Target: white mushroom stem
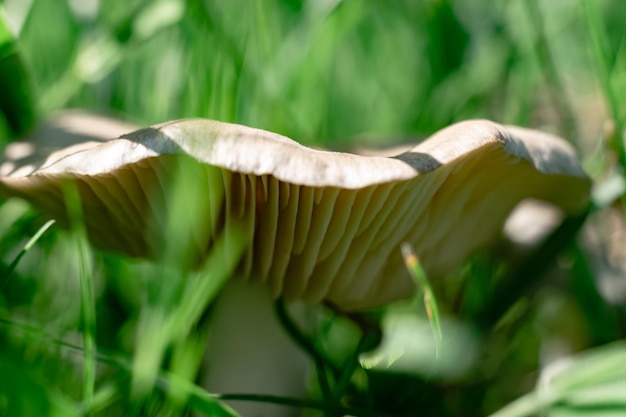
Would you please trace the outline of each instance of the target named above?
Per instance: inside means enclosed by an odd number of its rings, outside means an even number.
[[[273,305],[274,301],[267,287],[254,283],[248,283],[241,280],[232,280],[224,288],[212,309],[211,327],[205,359],[206,372],[204,376],[203,386],[209,391],[215,393],[236,393],[267,394],[290,397],[301,398],[306,397],[306,376],[309,362],[307,357],[288,336],[276,318]],[[298,411],[288,407],[264,403],[238,401],[229,403],[243,417],[284,417],[299,415]],[[307,311],[304,305],[299,304],[291,306],[290,311],[302,320]]]
[[[504,226],[504,232],[508,239],[515,244],[521,247],[530,248],[535,246],[560,224],[563,220],[563,213],[557,208],[551,205],[541,201],[531,199],[527,199],[518,204],[508,218]]]

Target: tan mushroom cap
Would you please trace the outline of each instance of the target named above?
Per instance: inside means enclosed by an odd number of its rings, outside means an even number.
[[[249,279],[263,281],[278,296],[315,303],[327,300],[347,310],[365,309],[409,296],[414,285],[405,271],[399,247],[405,241],[413,245],[430,277],[446,276],[472,252],[497,238],[509,213],[522,199],[531,198],[547,201],[571,215],[583,211],[588,203],[590,184],[571,147],[562,139],[540,132],[483,121],[465,121],[442,130],[405,153],[392,157],[371,157],[309,149],[283,136],[248,127],[200,119],[170,122],[134,132],[113,140],[76,145],[53,154],[40,167],[8,169],[0,164],[0,195],[26,198],[43,211],[62,220],[65,216],[61,185],[63,179],[76,179],[81,193],[89,237],[97,245],[136,256],[153,256],[149,243],[155,220],[167,200],[173,155],[187,155],[221,177],[223,196],[212,222],[203,222],[207,235],[196,248],[199,257],[205,256],[217,231],[228,229],[228,222],[238,221],[248,224],[250,240],[240,265],[240,274]],[[211,190],[203,189],[190,198],[207,199]]]

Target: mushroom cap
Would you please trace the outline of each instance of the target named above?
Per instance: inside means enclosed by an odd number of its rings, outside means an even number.
[[[254,128],[202,119],[192,119],[163,123],[104,142],[77,143],[47,156],[40,165],[18,166],[11,160],[0,166],[0,196],[19,196],[63,222],[66,215],[62,191],[63,180],[75,179],[81,194],[89,238],[97,245],[133,256],[152,257],[159,251],[151,242],[163,242],[166,237],[158,235],[172,185],[171,172],[181,154],[221,183],[209,180],[189,198],[189,204],[204,204],[211,207],[210,220],[199,221],[200,236],[190,248],[198,259],[207,255],[218,232],[227,230],[230,222],[245,223],[249,238],[237,274],[269,284],[274,295],[315,303],[327,300],[346,310],[365,309],[410,296],[415,286],[405,270],[399,246],[404,242],[412,243],[427,274],[434,279],[450,273],[471,253],[497,238],[509,213],[523,200],[531,197],[555,205],[567,215],[579,213],[587,207],[591,182],[583,171],[571,146],[561,139],[545,133],[478,120],[458,123],[442,130],[411,149],[393,157],[362,156],[307,148],[286,137]]]

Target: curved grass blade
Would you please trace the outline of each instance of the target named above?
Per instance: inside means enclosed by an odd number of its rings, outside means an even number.
[[[425,272],[422,267],[416,254],[410,244],[406,242],[402,244],[401,249],[405,264],[417,287],[420,288],[423,295],[423,300],[426,311],[431,327],[435,343],[435,348],[436,356],[439,357],[442,341],[442,334],[439,311],[434,293]]]
[[[318,350],[314,343],[302,333],[290,316],[282,299],[278,299],[275,303],[275,312],[278,319],[285,331],[291,339],[293,341],[310,356],[314,363],[317,380],[324,399],[331,399],[332,395],[328,378],[329,371],[336,380],[340,374],[340,370],[336,368],[328,358],[326,358],[322,352]]]
[[[77,256],[80,287],[83,344],[84,348],[83,395],[83,400],[86,406],[90,407],[94,400],[96,373],[96,348],[95,344],[96,324],[96,314],[93,285],[93,268],[90,255],[80,196],[77,184],[73,182],[66,182],[64,189],[64,195],[73,243],[74,243]]]
[[[13,272],[23,257],[36,243],[43,234],[54,224],[55,220],[49,220],[37,231],[15,258],[9,266],[5,276],[0,281],[0,291],[5,286]]]

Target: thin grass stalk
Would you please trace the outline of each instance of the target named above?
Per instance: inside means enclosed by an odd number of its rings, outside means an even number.
[[[332,397],[333,403],[340,407],[341,403],[341,400],[348,390],[353,376],[356,370],[361,367],[359,360],[360,355],[368,349],[375,343],[379,341],[379,335],[376,333],[372,333],[364,331],[357,346],[350,356],[347,359],[341,372],[341,376],[332,390]],[[345,414],[338,414],[330,410],[326,412],[325,417],[341,416]]]
[[[394,417],[394,416],[374,410],[355,407],[347,407],[330,403],[322,402],[311,400],[304,400],[292,398],[269,395],[251,394],[244,394],[235,393],[231,394],[218,394],[213,397],[225,401],[237,400],[238,401],[250,401],[282,405],[302,409],[307,409],[321,411],[331,415],[359,417]]]
[[[319,386],[323,397],[329,400],[333,397],[328,378],[328,371],[330,370],[333,376],[337,378],[340,372],[317,348],[314,343],[303,334],[291,318],[288,313],[283,300],[279,298],[275,304],[275,313],[280,323],[287,334],[296,344],[310,356],[313,361]]]
[[[2,290],[10,278],[20,261],[23,257],[36,243],[43,234],[54,224],[55,220],[49,220],[39,229],[27,243],[14,259],[8,268],[5,275],[0,282],[0,290]]]
[[[440,315],[435,295],[425,272],[422,267],[420,262],[411,245],[407,243],[403,243],[401,249],[405,264],[415,284],[416,288],[420,289],[423,296],[423,301],[433,336],[435,344],[436,357],[439,357],[443,338],[442,333]],[[415,295],[419,295],[417,291]]]
[[[66,204],[73,242],[77,256],[79,281],[80,285],[80,297],[82,330],[82,337],[84,349],[83,392],[83,402],[88,409],[94,401],[96,374],[96,346],[95,342],[96,324],[96,314],[93,284],[93,272],[84,221],[80,196],[77,184],[73,182],[66,182],[63,191]]]

